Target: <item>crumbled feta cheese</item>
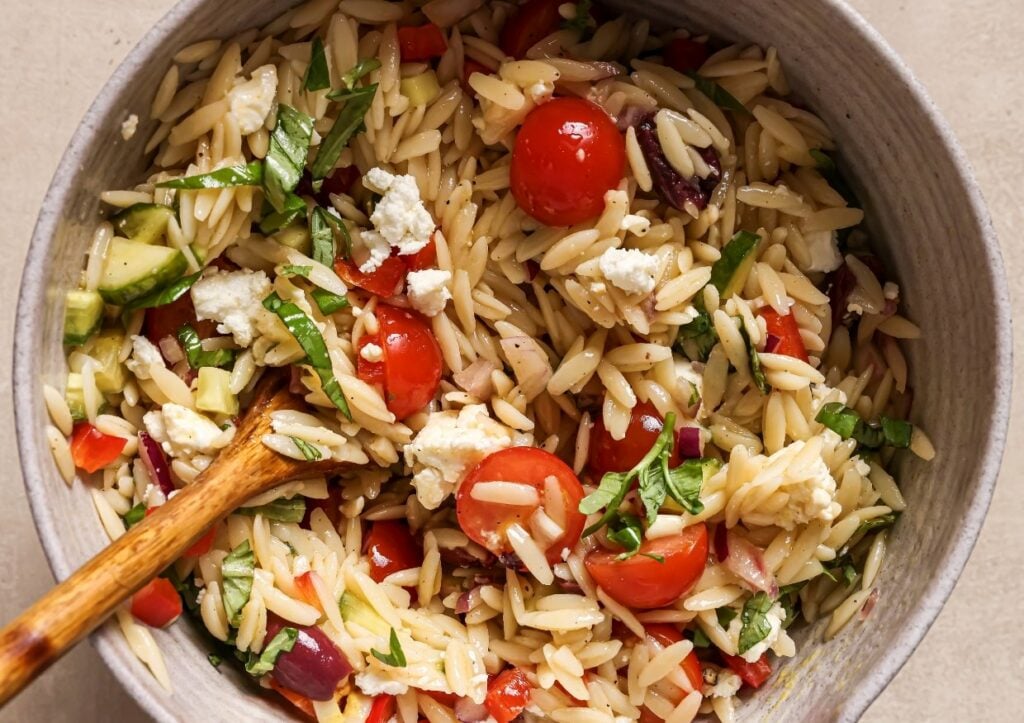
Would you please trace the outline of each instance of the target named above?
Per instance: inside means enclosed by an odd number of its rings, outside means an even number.
[[[535,104],[539,105],[550,99],[554,90],[554,84],[547,82],[538,82],[529,87],[528,91],[529,95]]]
[[[254,69],[250,79],[235,86],[228,92],[230,111],[238,122],[240,132],[244,135],[249,135],[259,130],[264,124],[273,107],[277,91],[277,71],[274,65],[268,64]]]
[[[354,261],[359,259],[359,270],[364,273],[372,273],[378,269],[391,254],[391,248],[386,239],[374,231],[366,230],[359,233],[354,237],[357,241]],[[358,248],[361,242],[362,249]]]
[[[599,268],[604,277],[614,285],[630,294],[649,294],[655,287],[655,275],[658,270],[658,259],[637,249],[619,249],[613,248],[605,251],[599,259]]]
[[[786,617],[785,609],[777,602],[765,615],[765,619],[771,627],[769,634],[764,639],[740,655],[744,660],[750,663],[756,663],[764,653],[771,649],[779,655],[779,651],[774,651],[774,646],[786,635],[781,626]],[[737,616],[730,622],[728,633],[733,640],[738,640],[742,624],[741,616]]]
[[[140,498],[147,508],[152,508],[161,506],[166,502],[166,498],[159,486],[149,482]]]
[[[293,576],[296,577],[300,576],[308,572],[312,569],[309,559],[304,555],[299,554],[294,558],[293,567]]]
[[[620,224],[620,228],[625,231],[632,233],[639,237],[646,235],[650,229],[651,225],[650,220],[642,216],[634,214],[626,214],[623,218]]]
[[[125,362],[126,367],[140,380],[151,379],[150,368],[152,364],[164,365],[164,359],[158,347],[150,342],[145,336],[133,335],[131,339],[133,348],[132,356]]]
[[[886,281],[883,287],[883,295],[885,299],[893,301],[898,300],[899,296],[899,286],[892,282]]]
[[[355,679],[356,686],[361,690],[363,694],[369,696],[386,695],[404,695],[408,690],[408,685],[399,681],[390,680],[379,675],[371,671],[367,671],[356,674]]]
[[[364,243],[370,251],[370,257],[358,267],[364,273],[372,273],[383,261],[379,253],[386,247],[397,249],[399,255],[409,255],[419,252],[428,244],[435,229],[433,218],[423,205],[415,178],[410,175],[394,175],[381,168],[372,168],[364,178],[364,185],[384,195],[376,205],[370,219],[374,226],[373,230],[364,231],[361,235]]]
[[[217,331],[223,334],[231,334],[237,344],[246,348],[251,344],[261,324],[273,315],[263,307],[262,302],[271,292],[271,282],[263,271],[242,270],[228,273],[216,273],[202,278],[193,285],[190,292],[198,319],[218,321]]]
[[[466,471],[489,454],[513,446],[515,435],[513,431],[488,416],[487,408],[483,405],[468,405],[457,413],[453,411],[436,412],[429,415],[426,425],[404,449],[406,464],[414,469],[412,482],[420,503],[427,509],[436,509],[447,496],[451,494]]]
[[[212,454],[227,445],[233,435],[233,428],[226,431],[222,430],[210,419],[187,408],[173,403],[164,404],[161,410],[148,412],[144,416],[143,421],[149,435],[160,444],[166,453],[173,457],[189,457],[199,454]]]
[[[681,534],[684,527],[684,519],[679,515],[663,515],[659,514],[651,525],[648,526],[644,535],[646,539],[658,539],[656,538],[675,536]]]
[[[839,250],[837,234],[833,231],[817,231],[803,234],[810,260],[804,270],[812,272],[831,272],[838,268],[843,262],[843,258]]]
[[[448,270],[432,269],[409,272],[407,276],[407,292],[410,303],[414,309],[427,316],[436,316],[442,312],[446,304],[452,297],[447,285],[451,280],[451,274]]]
[[[816,519],[832,521],[839,512],[839,505],[834,501],[837,485],[820,454],[812,462],[795,465],[791,464],[781,472],[776,472],[782,479],[774,483],[777,488],[776,494],[782,493],[786,495],[785,504],[779,509],[766,511],[757,507],[741,515],[741,519],[749,526],[776,526],[789,530]],[[775,470],[774,462],[784,456],[792,459],[799,455],[806,443],[798,440],[767,458],[759,456],[752,469]]]
[[[139,117],[133,113],[128,116],[122,123],[120,129],[122,138],[126,141],[128,141],[133,138],[137,130],[139,122]]]
[[[727,668],[723,668],[717,672],[714,685],[704,685],[702,691],[705,697],[728,698],[735,696],[742,685],[742,679],[736,674]]]
[[[361,348],[359,353],[361,358],[369,362],[380,362],[383,358],[383,349],[379,345],[372,343],[368,343]]]

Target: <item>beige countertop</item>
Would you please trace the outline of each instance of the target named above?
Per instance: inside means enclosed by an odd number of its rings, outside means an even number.
[[[172,4],[172,0],[38,0],[28,3],[1,0],[0,47],[0,253],[4,260],[0,278],[0,339],[9,340],[17,330],[15,309],[18,280],[37,210],[60,155],[89,103],[121,59],[155,20]],[[1016,185],[1024,163],[1020,107],[1024,101],[1023,51],[1024,21],[1020,0],[852,0],[855,5],[900,52],[930,92],[965,147],[993,215],[1007,265],[1015,312],[1024,312],[1024,244],[1018,239],[1024,224],[1024,206]],[[1022,386],[1018,384],[1009,449],[987,523],[958,587],[919,649],[865,717],[866,721],[1020,721],[1020,693],[1024,692],[1024,629],[1019,620],[1024,594],[1024,484],[1018,472],[1024,464]],[[0,529],[0,623],[7,621],[53,582],[30,516],[18,468],[11,409],[11,385],[36,381],[0,378],[0,468],[8,472],[0,480],[0,493],[7,500]],[[143,721],[146,717],[119,687],[91,647],[83,645],[57,664],[0,715],[1,721]],[[10,369],[10,344],[0,345],[0,369]],[[1017,358],[1024,363],[1024,331],[1018,325]]]

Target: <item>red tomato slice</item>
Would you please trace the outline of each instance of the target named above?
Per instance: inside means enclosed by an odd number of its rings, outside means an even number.
[[[91,424],[82,421],[74,426],[70,443],[70,449],[75,466],[89,473],[93,473],[115,461],[123,450],[127,442],[124,438],[104,434]]]
[[[645,626],[646,634],[663,646],[668,646],[683,640],[683,635],[679,630],[670,624],[656,623]],[[703,676],[700,662],[696,655],[695,651],[691,651],[689,655],[682,661],[681,666],[691,685],[695,690],[700,691],[703,683]]]
[[[423,556],[421,548],[412,535],[407,524],[399,521],[379,521],[372,523],[366,539],[364,552],[370,562],[370,576],[374,581],[379,582],[392,573],[419,566],[422,562]]]
[[[399,292],[404,283],[407,267],[398,257],[393,256],[384,260],[382,264],[374,271],[368,274],[362,272],[354,262],[339,257],[335,262],[335,270],[341,279],[351,286],[356,286],[383,298],[390,298]]]
[[[700,523],[686,528],[679,536],[659,538],[643,542],[637,555],[624,560],[618,560],[619,551],[599,549],[590,552],[585,559],[585,566],[597,584],[618,602],[628,607],[646,609],[663,607],[680,598],[699,580],[705,568],[708,552],[708,538],[706,526]],[[646,555],[657,555],[665,560],[661,562]]]
[[[518,668],[510,668],[501,672],[490,682],[485,700],[485,705],[490,715],[499,723],[509,723],[521,714],[530,701],[530,685],[524,672]]]
[[[618,185],[623,176],[625,160],[625,146],[622,134],[604,110],[589,101],[575,98],[558,98],[538,106],[528,114],[516,137],[510,168],[512,192],[519,206],[536,219],[549,226],[568,226],[596,217],[604,210],[604,193]]]
[[[588,459],[588,468],[598,481],[606,472],[623,472],[633,468],[650,450],[664,426],[664,421],[654,406],[648,402],[638,402],[632,411],[630,420],[624,439],[614,440],[604,425],[602,417],[598,417],[590,436]],[[672,469],[681,463],[677,445],[674,445],[669,465]]]
[[[396,702],[394,696],[385,694],[376,696],[373,701],[366,723],[386,723],[395,715]]]
[[[272,676],[265,677],[271,688],[287,700],[296,708],[314,720],[316,720],[315,710],[312,701],[308,698],[292,691],[276,682]]]
[[[707,44],[686,38],[674,38],[664,50],[664,61],[666,65],[680,72],[697,71],[706,61],[710,54]]]
[[[537,448],[525,447],[514,447],[493,453],[477,464],[466,476],[458,489],[456,503],[458,520],[461,528],[471,539],[498,556],[512,551],[505,536],[505,529],[516,521],[529,531],[531,516],[539,505],[506,505],[478,500],[471,495],[472,488],[479,483],[491,481],[508,481],[531,485],[536,488],[543,502],[546,477],[554,476],[557,480],[562,494],[562,510],[548,513],[552,519],[565,519],[565,532],[545,551],[549,562],[559,562],[563,548],[572,548],[580,538],[586,518],[578,509],[583,493],[582,485],[568,466],[553,454]]]
[[[506,21],[500,36],[500,47],[507,54],[516,59],[524,59],[528,50],[538,42],[558,29],[562,21],[558,10],[561,0],[531,0],[518,8],[517,12]]]
[[[794,315],[791,313],[787,315],[781,315],[771,307],[765,307],[758,312],[765,322],[767,333],[778,338],[778,344],[772,349],[772,353],[783,354],[808,362],[809,358]]]
[[[133,616],[142,622],[152,627],[163,628],[176,620],[182,614],[182,601],[172,583],[164,578],[156,578],[132,596],[131,611]]]
[[[416,253],[399,257],[405,264],[409,271],[419,271],[437,266],[437,250],[433,233],[430,240],[426,246]]]
[[[751,663],[738,656],[733,656],[722,653],[722,657],[728,666],[742,679],[744,683],[756,689],[760,687],[771,675],[772,671],[767,653],[763,654],[757,662]]]
[[[169,336],[176,339],[179,330],[186,324],[194,328],[201,339],[211,338],[217,334],[215,322],[208,320],[198,321],[190,293],[185,293],[182,297],[167,305],[146,309],[142,332],[145,337],[153,343],[158,345],[161,340]]]
[[[398,28],[397,32],[402,62],[417,62],[426,61],[443,55],[447,48],[447,44],[443,34],[439,27],[430,23],[418,27],[408,26]]]
[[[357,344],[357,348],[360,353],[357,357],[357,376],[362,380],[370,384],[381,385],[385,384],[385,366],[383,361],[371,361],[363,357],[361,353],[363,348],[370,344],[381,346],[380,339],[380,334],[372,335],[364,334],[359,340]]]
[[[316,573],[308,571],[294,578],[294,582],[296,589],[303,601],[323,612],[323,608],[318,594],[313,581],[313,577]]]

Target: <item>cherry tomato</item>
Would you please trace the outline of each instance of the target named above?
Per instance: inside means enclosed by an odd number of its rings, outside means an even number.
[[[590,436],[588,459],[588,468],[594,477],[599,480],[607,472],[623,472],[631,469],[638,464],[651,448],[664,427],[664,421],[654,406],[648,402],[638,402],[632,411],[625,437],[620,440],[613,439],[599,415]],[[672,469],[680,464],[678,445],[674,445],[672,454],[669,461],[669,465]]]
[[[303,602],[323,612],[322,605],[313,580],[315,573],[311,571],[308,571],[294,578],[294,583],[297,591]]]
[[[183,557],[199,557],[209,552],[213,545],[215,539],[216,527],[211,527],[190,547],[183,553]],[[161,506],[148,508],[145,513],[146,518],[159,511]]]
[[[312,701],[308,698],[292,691],[276,682],[272,676],[267,676],[267,680],[271,688],[281,695],[287,700],[296,708],[301,711],[314,720],[316,719],[315,710]]]
[[[125,438],[104,434],[92,425],[86,422],[81,422],[74,426],[70,443],[70,449],[75,466],[88,472],[93,473],[115,461],[123,450],[127,442]]]
[[[437,250],[434,235],[432,235],[430,241],[419,251],[414,254],[397,257],[404,262],[409,271],[419,271],[437,266]]]
[[[340,257],[335,260],[335,270],[341,279],[351,286],[356,286],[383,298],[390,298],[401,291],[407,270],[406,265],[396,256],[391,256],[383,261],[381,265],[373,272],[367,273],[362,272],[354,262]]]
[[[380,338],[379,334],[375,335],[364,335],[357,341],[357,349],[360,353],[357,357],[357,376],[366,383],[376,385],[383,385],[385,382],[385,366],[383,360],[376,361],[372,361],[366,358],[362,354],[363,348],[371,344],[379,346]]]
[[[328,177],[324,179],[321,188],[321,194],[327,197],[331,194],[349,194],[353,187],[360,177],[360,173],[355,164],[341,168],[336,168]]]
[[[531,216],[549,226],[568,226],[596,217],[604,210],[604,193],[618,185],[623,176],[625,157],[625,144],[622,136],[609,116],[598,106],[588,101],[575,98],[558,98],[538,106],[528,114],[517,136],[511,159],[511,188],[517,203]]]
[[[581,535],[586,518],[578,509],[583,493],[582,485],[568,466],[554,455],[541,449],[528,447],[514,447],[493,453],[482,460],[467,474],[458,489],[456,503],[458,520],[461,528],[471,539],[498,556],[512,551],[504,534],[507,527],[517,522],[529,530],[529,519],[539,505],[506,505],[478,500],[470,494],[476,484],[491,481],[509,481],[533,486],[544,501],[545,480],[552,475],[560,485],[562,510],[546,511],[552,519],[565,519],[564,533],[545,551],[549,562],[560,561],[563,548],[574,546]]]
[[[462,83],[463,87],[471,92],[469,85],[469,77],[475,73],[490,74],[494,71],[477,61],[467,57],[464,60],[464,66],[462,78]]]
[[[794,315],[791,313],[787,315],[781,315],[771,307],[765,307],[758,312],[765,322],[767,333],[778,338],[778,342],[771,353],[786,355],[808,362],[809,358]]]
[[[509,723],[521,714],[530,701],[530,686],[524,672],[518,668],[509,668],[498,674],[489,684],[485,701],[485,705],[490,715],[499,723]]]
[[[164,578],[155,578],[133,595],[131,603],[131,612],[134,617],[151,627],[162,628],[175,621],[182,614],[182,601],[172,583]]]
[[[507,54],[516,59],[522,59],[533,45],[557,30],[561,24],[562,19],[558,11],[560,0],[530,0],[506,21],[500,36],[500,47]]]
[[[396,703],[394,695],[381,694],[375,697],[373,700],[370,711],[365,723],[387,723],[395,714]]]
[[[443,55],[447,48],[447,44],[441,29],[432,23],[428,23],[419,27],[407,26],[398,28],[397,32],[401,58],[401,62],[416,62],[427,61]]]
[[[766,652],[756,663],[750,663],[738,656],[733,656],[722,653],[722,657],[730,669],[738,675],[746,685],[758,689],[771,675],[772,669]]]
[[[684,635],[671,624],[657,623],[645,626],[646,635],[652,638],[661,645],[666,647],[682,640]],[[689,655],[682,661],[681,666],[691,685],[696,690],[700,691],[703,683],[703,676],[700,661],[692,650]]]
[[[310,517],[315,509],[322,509],[333,526],[337,526],[341,518],[339,507],[342,501],[341,488],[339,484],[328,484],[328,498],[324,499],[307,499],[306,504],[306,511],[300,526],[304,529],[310,529]]]
[[[618,560],[619,551],[597,549],[590,552],[585,559],[585,566],[598,585],[617,602],[632,608],[646,609],[663,607],[680,598],[699,580],[705,568],[708,552],[708,538],[706,526],[700,523],[686,528],[679,536],[659,538],[643,542],[637,555],[624,560]],[[663,562],[647,555],[661,556]]]
[[[175,339],[182,326],[189,325],[193,327],[202,340],[217,335],[216,323],[210,320],[198,321],[190,293],[186,293],[171,304],[146,309],[145,313],[142,333],[151,342],[158,345],[161,340],[169,336]]]
[[[376,315],[380,329],[377,335],[367,335],[364,344],[375,343],[383,349],[383,379],[384,395],[388,408],[400,420],[420,410],[434,398],[440,383],[442,364],[441,352],[428,321],[418,313],[405,309],[382,304],[376,307]],[[358,364],[357,375],[368,383],[381,383],[376,380],[377,371]]]
[[[370,564],[370,576],[374,581],[378,582],[395,572],[419,566],[422,562],[423,556],[421,548],[412,535],[407,524],[399,521],[379,521],[372,523],[365,544],[365,554]]]
[[[680,72],[697,71],[704,63],[710,55],[707,44],[686,38],[674,38],[664,50],[664,61],[666,65]]]

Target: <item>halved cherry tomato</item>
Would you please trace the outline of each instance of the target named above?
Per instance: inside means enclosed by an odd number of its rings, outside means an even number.
[[[70,449],[75,466],[88,472],[92,473],[114,462],[122,452],[127,442],[125,438],[104,434],[92,425],[86,422],[81,422],[74,426],[70,443]]]
[[[209,552],[213,545],[216,531],[216,527],[211,527],[190,547],[183,553],[183,557],[199,557]],[[144,512],[146,517],[159,511],[162,507],[158,506],[149,508]]]
[[[458,490],[456,502],[458,520],[461,528],[471,539],[498,556],[512,550],[506,539],[505,530],[515,522],[529,530],[529,519],[539,505],[507,505],[477,500],[471,493],[473,487],[479,483],[494,481],[510,481],[533,486],[544,501],[545,480],[552,475],[558,481],[561,493],[561,510],[546,511],[553,519],[565,519],[564,532],[545,552],[550,563],[559,561],[564,548],[574,546],[579,539],[585,523],[585,517],[578,509],[583,493],[582,485],[568,466],[553,454],[537,448],[527,447],[514,447],[493,453],[482,460],[466,475]]]
[[[603,420],[599,415],[590,436],[588,459],[588,468],[595,478],[600,479],[606,472],[621,472],[629,470],[639,463],[651,448],[664,427],[664,421],[652,403],[639,401],[632,411],[625,437],[616,441],[604,425]],[[675,444],[668,464],[672,469],[680,464],[680,455]]]
[[[462,80],[462,84],[465,89],[469,90],[469,77],[475,73],[490,74],[494,71],[483,64],[471,58],[466,57],[464,60],[464,66]]]
[[[791,313],[787,315],[782,315],[770,307],[764,307],[758,313],[765,321],[767,333],[774,336],[779,340],[772,353],[787,355],[808,362],[809,358],[794,315]]]
[[[410,26],[399,27],[397,31],[401,60],[403,62],[416,62],[427,61],[443,55],[447,48],[447,44],[441,29],[432,23],[416,27]]]
[[[315,509],[322,509],[333,526],[337,526],[341,518],[339,507],[342,501],[341,488],[339,484],[328,484],[328,497],[325,499],[314,499],[308,498],[306,502],[306,511],[300,526],[304,529],[310,529],[310,517]]]
[[[730,669],[738,675],[745,684],[757,689],[771,676],[772,670],[767,653],[763,654],[756,663],[750,663],[738,656],[733,656],[722,653],[722,657]]]
[[[666,647],[684,639],[682,633],[672,625],[661,623],[645,625],[645,633],[661,645]],[[703,676],[700,661],[692,650],[682,662],[681,666],[691,685],[696,690],[700,690],[703,683]]]
[[[380,338],[379,334],[375,335],[364,335],[357,341],[357,349],[359,353],[357,357],[357,375],[360,379],[369,384],[382,385],[385,383],[385,366],[383,360],[373,361],[364,357],[362,353],[363,348],[371,344],[379,345]]]
[[[485,705],[490,715],[499,723],[509,723],[521,714],[530,701],[530,686],[524,672],[518,668],[510,668],[501,672],[489,683],[485,701]]]
[[[685,528],[679,536],[658,538],[646,541],[642,544],[637,555],[624,560],[618,560],[619,551],[597,549],[590,552],[585,559],[585,566],[598,585],[616,601],[628,607],[646,609],[663,607],[680,598],[699,580],[705,568],[708,552],[708,538],[706,526],[701,523]],[[647,555],[661,556],[662,562]]]
[[[131,603],[131,612],[134,617],[151,627],[162,628],[175,621],[182,614],[182,601],[172,583],[164,578],[155,578],[133,595]]]
[[[378,582],[395,572],[419,566],[422,562],[423,557],[421,548],[412,535],[407,524],[399,521],[379,521],[372,523],[365,544],[365,553],[370,565],[370,576],[374,581]]]
[[[310,699],[295,692],[281,685],[274,680],[272,676],[267,676],[266,680],[269,682],[270,687],[286,699],[296,708],[314,720],[316,719],[315,711],[313,703]]]
[[[312,576],[317,574],[311,571],[308,571],[294,578],[294,582],[297,592],[304,602],[318,609],[323,612],[321,601],[314,584]]]
[[[528,50],[538,42],[558,29],[562,21],[558,10],[561,0],[530,0],[523,5],[506,21],[500,36],[500,47],[507,54],[516,59],[524,59]]]
[[[433,233],[430,242],[419,251],[414,254],[397,257],[404,262],[409,271],[419,271],[437,266],[437,250]]]
[[[359,169],[354,165],[344,167],[335,169],[328,177],[324,179],[321,188],[321,193],[326,196],[330,194],[349,194],[353,187],[360,177]]]
[[[375,343],[383,349],[383,383],[385,399],[389,410],[400,420],[420,410],[433,399],[440,383],[442,364],[441,352],[428,321],[416,312],[380,303],[375,310],[380,332],[374,336],[367,335],[365,343]],[[367,383],[375,383],[375,372],[364,377],[364,366],[358,365],[356,374]]]
[[[340,257],[335,260],[335,270],[341,279],[351,286],[356,286],[383,298],[390,298],[400,291],[405,279],[407,268],[398,256],[391,256],[383,261],[381,265],[373,272],[367,273],[362,272],[354,262]]]
[[[186,293],[171,304],[150,308],[145,311],[142,333],[151,342],[158,345],[161,340],[169,336],[176,339],[179,330],[186,324],[194,328],[201,339],[211,338],[217,334],[215,322],[208,320],[198,321],[193,303],[190,294]]]
[[[527,116],[516,137],[510,168],[512,192],[519,206],[531,216],[549,226],[569,226],[597,216],[604,210],[604,193],[618,185],[623,176],[625,160],[625,146],[623,137],[608,114],[594,103],[576,98],[557,98],[534,108]]]
[[[707,44],[690,39],[680,37],[672,40],[665,49],[663,56],[666,65],[680,72],[697,71],[704,63],[710,54]]]
[[[383,694],[375,697],[373,700],[370,711],[365,723],[387,723],[395,713],[396,704],[395,697],[391,695]]]

